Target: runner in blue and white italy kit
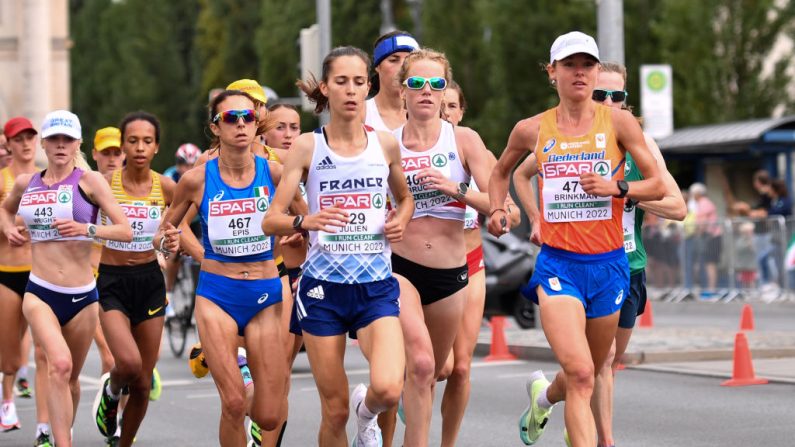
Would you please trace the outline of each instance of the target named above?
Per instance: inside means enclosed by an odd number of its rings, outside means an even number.
[[[391,275],[390,244],[399,241],[413,210],[413,202],[401,170],[398,144],[389,133],[367,130],[361,121],[368,86],[369,59],[365,53],[354,47],[338,47],[324,58],[320,83],[305,81],[298,84],[316,105],[315,112],[330,111],[330,124],[296,139],[286,164],[283,182],[263,223],[265,232],[284,235],[307,231],[310,235],[310,248],[296,297],[296,307],[313,373],[322,403],[322,413],[318,441],[323,446],[348,446],[345,428],[348,417],[348,382],[343,365],[347,333],[354,333],[365,356],[370,361],[370,386],[358,385],[351,394],[351,406],[355,414],[357,429],[353,446],[381,446],[381,435],[375,420],[378,413],[397,404],[403,384],[404,360],[401,328],[397,317],[400,311],[398,283]],[[286,215],[288,202],[297,190],[301,179],[305,179],[310,215]],[[387,190],[391,191],[399,209],[386,213]]]
[[[198,208],[203,228],[202,241],[204,256],[197,286],[195,315],[203,351],[221,399],[219,441],[221,446],[240,446],[246,443],[244,420],[246,413],[264,431],[278,430],[286,388],[287,372],[286,356],[280,322],[282,287],[273,257],[273,237],[262,232],[261,223],[281,174],[281,166],[251,153],[251,146],[256,136],[257,116],[253,99],[246,93],[235,90],[226,90],[210,101],[209,127],[219,142],[217,157],[189,171],[180,179],[173,202],[154,241],[155,247],[169,254],[179,247],[166,241],[192,206]],[[248,356],[247,360],[254,386],[254,397],[247,409],[246,388],[238,363],[237,349],[240,335],[244,338]]]
[[[406,99],[408,122],[393,133],[400,143],[403,169],[414,199],[414,213],[403,241],[393,246],[392,266],[401,286],[401,323],[405,336],[407,364],[407,381],[403,397],[406,425],[405,444],[410,445],[427,445],[431,419],[433,386],[447,360],[462,319],[466,286],[468,281],[464,232],[465,205],[469,204],[483,213],[488,210],[488,195],[467,190],[471,175],[482,189],[486,189],[489,172],[489,162],[484,144],[477,133],[466,127],[455,127],[440,118],[443,94],[452,73],[449,63],[443,54],[427,49],[421,49],[408,55],[398,76]]]
[[[0,224],[10,244],[18,246],[32,241],[32,270],[23,301],[23,312],[31,327],[35,341],[40,344],[47,359],[50,390],[46,396],[55,444],[68,447],[72,445],[70,429],[74,421],[80,395],[79,376],[95,331],[98,317],[96,286],[90,262],[93,236],[108,240],[131,241],[132,233],[124,213],[116,202],[106,181],[101,175],[90,171],[79,149],[82,133],[78,117],[70,112],[59,110],[47,114],[41,129],[42,144],[48,161],[47,169],[39,173],[18,175],[11,191],[0,209]],[[94,225],[98,207],[109,216],[112,225],[100,226]],[[13,217],[18,212],[24,221],[26,230],[23,234],[15,224]]]
[[[407,55],[411,52],[419,49],[418,43],[409,33],[402,31],[392,31],[379,37],[374,44],[373,57],[373,68],[375,73],[371,90],[378,91],[374,96],[366,101],[364,118],[365,124],[375,130],[390,132],[406,123],[406,111],[402,97],[400,84],[397,80],[397,75]]]

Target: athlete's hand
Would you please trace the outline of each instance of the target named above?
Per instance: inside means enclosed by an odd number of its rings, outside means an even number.
[[[280,246],[287,246],[291,247],[296,248],[300,247],[303,243],[303,237],[304,237],[303,233],[296,233],[289,236],[282,237],[280,241]]]
[[[580,178],[580,185],[584,192],[593,195],[601,197],[607,197],[619,194],[620,192],[615,181],[605,179],[600,175],[594,172],[589,172],[581,175]]]
[[[531,224],[530,242],[538,246],[541,246],[541,241],[540,222],[536,222]]]
[[[55,228],[62,237],[73,237],[86,236],[88,224],[75,222],[74,220],[64,219],[56,219],[51,227]]]
[[[488,229],[489,233],[497,237],[499,237],[504,234],[510,231],[510,221],[505,210],[500,209],[498,210],[494,210],[488,220]]]
[[[177,229],[169,222],[165,222],[164,231],[160,236],[161,242],[161,250],[164,250],[170,253],[178,253],[180,246],[180,236],[181,230]]]
[[[396,218],[397,210],[395,209],[391,209],[386,217],[386,221],[384,229],[385,236],[390,243],[396,243],[402,241],[404,231],[405,227],[401,220]]]
[[[16,247],[21,246],[29,242],[29,238],[27,234],[26,230],[24,226],[10,225],[4,229],[4,234],[8,241],[9,241],[9,245]]]
[[[437,190],[449,196],[454,196],[458,194],[457,183],[444,176],[441,172],[433,168],[424,168],[417,173],[416,177],[426,189]]]
[[[350,218],[348,213],[337,207],[327,207],[315,214],[307,215],[302,222],[302,227],[304,230],[315,231],[323,231],[331,233],[335,233],[337,228],[341,228],[348,224]]]

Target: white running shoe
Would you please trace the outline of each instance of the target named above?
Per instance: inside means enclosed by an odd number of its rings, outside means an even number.
[[[0,409],[0,428],[3,432],[7,432],[18,429],[21,427],[17,414],[14,402],[6,402],[8,403],[3,403]]]
[[[353,437],[352,447],[382,447],[382,436],[381,431],[377,424],[377,418],[374,418],[369,422],[362,426],[358,413],[359,406],[364,403],[365,398],[367,391],[367,386],[360,384],[353,389],[350,400],[357,423],[357,434]]]

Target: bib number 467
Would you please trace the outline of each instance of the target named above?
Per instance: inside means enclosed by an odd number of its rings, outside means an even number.
[[[243,217],[239,218],[234,218],[229,221],[228,228],[233,229],[244,229],[248,228],[250,223],[251,219],[250,217]]]

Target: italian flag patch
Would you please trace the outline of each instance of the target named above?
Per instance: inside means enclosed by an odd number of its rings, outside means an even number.
[[[255,187],[254,190],[255,197],[259,198],[260,197],[268,198],[269,196],[269,188],[266,186],[263,186],[259,187]]]

